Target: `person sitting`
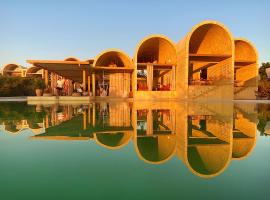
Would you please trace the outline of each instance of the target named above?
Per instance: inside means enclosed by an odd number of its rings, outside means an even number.
[[[83,91],[80,83],[76,82],[75,85],[75,91],[81,95],[82,95]]]

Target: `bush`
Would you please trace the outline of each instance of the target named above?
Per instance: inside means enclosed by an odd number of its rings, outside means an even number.
[[[266,80],[261,80],[259,81],[258,90],[258,96],[261,97],[266,97],[270,98],[270,81]]]
[[[36,90],[37,89],[45,89],[45,84],[44,80],[40,78],[36,78],[35,80],[34,78],[34,84],[33,84]]]
[[[43,86],[44,81],[39,78],[33,77],[8,77],[0,76],[0,96],[4,97],[21,96],[31,96],[35,95],[35,89],[37,89],[37,86]]]

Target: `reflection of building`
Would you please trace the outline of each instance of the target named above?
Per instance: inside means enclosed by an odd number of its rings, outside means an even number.
[[[199,176],[206,177],[211,177],[216,176],[225,170],[229,163],[231,159],[232,143],[231,125],[228,123],[222,122],[216,119],[215,120],[215,116],[188,116],[188,133],[186,155],[186,159],[187,165],[191,171]]]
[[[216,103],[210,104],[205,104],[165,102],[132,103],[122,102],[100,103],[96,103],[84,105],[60,105],[42,106],[38,105],[38,110],[43,110],[46,114],[44,121],[45,132],[32,136],[31,139],[82,141],[89,140],[104,148],[111,150],[118,150],[129,144],[132,140],[136,154],[143,161],[150,164],[162,164],[167,162],[175,156],[183,161],[183,162],[191,172],[197,176],[204,178],[212,178],[217,176],[226,170],[232,159],[242,159],[247,157],[252,151],[255,146],[256,138],[256,119],[255,110],[253,105],[245,104],[246,105],[220,104]],[[25,123],[29,126],[29,122]],[[18,126],[17,129],[22,128]]]
[[[255,146],[256,142],[256,136],[257,126],[256,119],[254,116],[255,111],[254,107],[255,106],[251,104],[247,104],[245,105],[235,105],[234,113],[234,117],[233,138],[233,148],[232,157],[235,159],[243,159],[247,157],[252,151]],[[245,109],[243,109],[243,106],[245,106]],[[253,116],[252,114],[251,112],[253,112]]]
[[[134,130],[135,137],[134,138],[134,143],[136,151],[139,157],[143,160],[148,163],[155,164],[160,164],[165,162],[169,160],[174,155],[176,146],[175,131],[175,113],[171,110],[157,110],[146,109],[142,110],[137,110],[137,125]]]
[[[270,135],[270,123],[269,120],[266,124],[264,130],[265,128],[265,132],[263,132],[267,135]]]
[[[31,123],[31,121],[27,120],[4,120],[2,123],[2,129],[7,133],[14,135],[20,134],[21,132],[21,131],[29,129],[35,134],[39,134],[43,132],[43,123]]]

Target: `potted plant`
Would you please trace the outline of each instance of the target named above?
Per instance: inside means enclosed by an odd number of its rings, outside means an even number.
[[[35,86],[36,90],[35,88],[36,96],[42,96],[43,92],[44,87],[45,89],[45,84],[43,80],[39,78],[35,80]]]

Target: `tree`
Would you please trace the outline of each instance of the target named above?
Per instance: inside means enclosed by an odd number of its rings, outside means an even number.
[[[267,74],[266,73],[266,69],[269,68],[270,68],[270,63],[268,62],[266,63],[262,63],[259,69],[259,73],[261,80],[268,80]]]

